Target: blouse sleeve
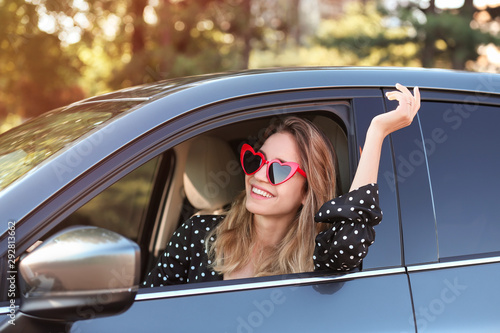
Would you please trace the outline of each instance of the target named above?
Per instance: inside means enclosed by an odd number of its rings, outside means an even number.
[[[158,259],[157,263],[150,272],[143,284],[148,287],[154,287],[168,285],[187,283],[188,269],[190,262],[190,258],[188,252],[188,247],[191,241],[193,225],[193,219],[191,218],[185,222],[175,231],[170,240],[166,249]]]
[[[316,244],[313,258],[314,260],[315,270],[329,270],[346,271],[359,266],[365,256],[367,255],[368,247],[374,242],[375,236],[374,226],[380,223],[382,216],[382,212],[379,207],[378,188],[378,184],[368,184],[336,198],[323,204],[315,216],[315,222],[332,224],[330,228],[319,233],[316,238]]]

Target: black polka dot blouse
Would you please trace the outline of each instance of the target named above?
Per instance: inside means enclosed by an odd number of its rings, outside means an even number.
[[[378,202],[378,186],[374,184],[369,184],[326,202],[315,215],[315,221],[321,223],[330,223],[331,227],[317,235],[313,259],[316,270],[323,270],[346,271],[357,267],[367,254],[368,246],[374,242],[375,236],[374,226],[380,223],[382,215]],[[205,244],[208,233],[224,219],[224,215],[197,215],[189,219],[176,230],[171,238],[165,251],[159,258],[156,264],[147,277],[143,284],[146,287],[151,287],[194,282],[201,282],[222,280],[223,276],[214,271],[209,267],[211,262],[207,254]],[[207,241],[213,241],[212,237]]]

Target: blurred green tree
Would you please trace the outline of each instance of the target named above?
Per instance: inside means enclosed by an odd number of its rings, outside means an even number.
[[[461,8],[454,10],[444,10],[436,8],[433,0],[408,0],[390,8],[367,1],[352,1],[353,9],[338,19],[318,23],[322,20],[319,0],[26,0],[0,0],[0,131],[4,131],[22,119],[27,119],[49,110],[89,96],[124,87],[175,77],[259,67],[292,65],[389,65],[464,68],[467,61],[476,60],[478,46],[492,42],[498,44],[498,39],[488,30],[489,24],[493,30],[500,7],[480,10],[472,6],[472,0],[466,0]],[[318,44],[311,44],[309,37],[314,35],[319,25]]]
[[[500,11],[498,7],[481,9],[474,7],[473,0],[465,0],[463,5],[459,8],[453,9],[444,9],[436,7],[435,1],[410,0],[396,3],[392,7],[388,7],[385,2],[380,1],[368,3],[357,11],[357,15],[367,19],[352,23],[356,19],[347,15],[343,20],[345,25],[358,28],[347,33],[342,29],[333,29],[327,34],[318,37],[319,44],[331,48],[339,48],[345,51],[353,53],[358,59],[374,58],[373,54],[378,54],[378,60],[373,65],[401,64],[405,65],[410,63],[416,58],[420,60],[420,66],[460,69],[466,69],[468,62],[477,60],[479,46],[492,43],[498,46],[500,39],[493,31],[488,30],[488,22],[494,22]],[[485,22],[477,21],[484,13],[488,13],[489,17]],[[413,48],[415,52],[404,52],[401,48],[408,50]],[[375,22],[372,17],[379,15],[379,21]]]
[[[122,20],[122,28],[125,32],[129,31],[130,37],[121,40],[129,51],[128,59],[114,69],[108,84],[114,89],[168,78],[247,68],[251,49],[251,40],[260,39],[259,31],[252,22],[250,0],[220,0],[200,1],[166,0],[153,7],[142,0],[137,2],[130,2],[128,13],[133,16],[129,23],[127,19]],[[146,12],[150,13],[150,17],[138,15]]]
[[[78,59],[66,53],[61,49],[59,35],[46,33],[38,28],[39,16],[36,5],[20,0],[2,0],[0,6],[0,119],[5,118],[10,114],[16,114],[24,118],[29,118],[48,110],[75,101],[84,97],[83,92],[75,81],[78,77],[81,64]]]
[[[80,0],[0,0],[0,112],[1,130],[8,123],[14,123],[11,114],[27,119],[59,106],[109,90],[175,77],[247,68],[252,47],[251,42],[261,40],[261,28],[255,27],[250,0]]]

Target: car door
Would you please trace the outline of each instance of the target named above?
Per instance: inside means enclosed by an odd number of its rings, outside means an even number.
[[[72,332],[91,332],[117,330],[122,332],[153,331],[157,330],[177,332],[210,331],[224,332],[337,331],[364,332],[368,331],[399,332],[413,326],[413,314],[407,276],[401,261],[401,252],[396,192],[391,191],[396,177],[392,176],[392,184],[382,184],[381,201],[385,214],[384,221],[377,230],[377,240],[365,261],[363,270],[344,274],[324,273],[308,273],[280,276],[141,289],[132,308],[118,316],[80,321],[73,326]],[[348,178],[352,177],[367,126],[374,115],[384,111],[381,91],[376,89],[341,90],[315,90],[273,94],[240,99],[201,109],[180,120],[178,124],[172,123],[170,128],[179,128],[189,121],[189,128],[175,142],[180,143],[224,126],[243,122],[292,114],[297,114],[306,117],[320,115],[338,121],[347,132]],[[390,145],[386,142],[380,170],[381,175],[394,174]],[[166,129],[157,131],[155,135],[169,137]],[[166,144],[165,149],[171,149],[175,146]],[[162,230],[161,226],[156,225],[154,230]]]
[[[405,261],[408,269],[415,310],[417,332],[441,332],[445,331],[462,332],[496,332],[500,326],[498,311],[500,307],[500,290],[497,281],[500,271],[500,227],[497,211],[497,190],[500,184],[498,173],[500,162],[496,151],[500,137],[497,127],[500,116],[500,101],[498,97],[479,94],[425,91],[417,124],[408,132],[394,135],[394,149],[403,225]],[[406,135],[409,140],[403,140],[402,135]]]

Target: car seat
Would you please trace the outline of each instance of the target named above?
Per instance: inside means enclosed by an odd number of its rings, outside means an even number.
[[[349,162],[348,142],[346,135],[337,122],[325,116],[317,116],[312,119],[312,121],[319,129],[323,131],[330,140],[334,148],[336,156],[337,180],[337,195],[348,192],[350,185]]]
[[[238,159],[228,143],[220,138],[208,136],[201,136],[194,139],[190,146],[186,162],[185,170],[183,176],[185,194],[190,204],[195,208],[194,214],[214,214],[221,213],[234,199],[240,191],[244,189],[244,176],[239,163]]]

